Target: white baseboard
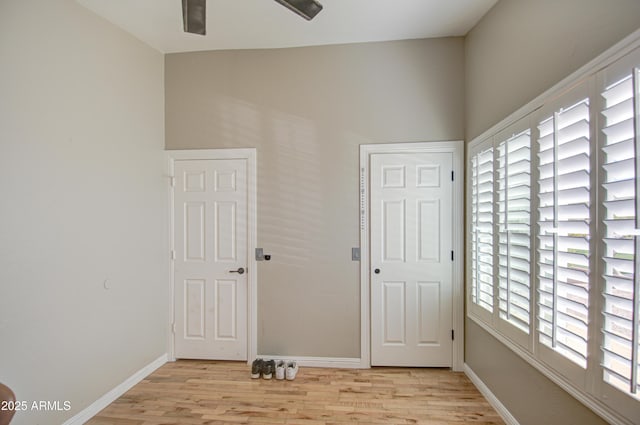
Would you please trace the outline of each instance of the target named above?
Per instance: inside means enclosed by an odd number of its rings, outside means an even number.
[[[518,421],[515,418],[486,385],[465,362],[464,367],[465,373],[481,393],[498,413],[500,415],[507,425],[519,425]]]
[[[258,355],[257,358],[270,359],[275,359],[289,361],[296,361],[299,366],[304,367],[335,368],[341,368],[358,369],[369,368],[369,366],[363,365],[360,358],[348,358],[326,357],[302,357],[290,356],[268,355]]]
[[[125,393],[135,385],[140,382],[146,377],[167,362],[167,354],[164,354],[132,375],[123,382],[105,394],[90,405],[68,420],[63,423],[63,425],[80,425],[85,423],[103,409]]]

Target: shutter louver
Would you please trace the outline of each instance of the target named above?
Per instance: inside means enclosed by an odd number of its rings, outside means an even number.
[[[499,317],[527,333],[529,332],[530,312],[530,197],[531,173],[530,148],[531,130],[520,133],[499,144],[497,149],[498,157],[497,177],[498,181],[498,251]]]
[[[558,110],[550,117],[539,123],[539,169],[538,276],[539,284],[538,333],[540,342],[581,367],[586,368],[588,326],[590,210],[590,144],[589,99],[587,98],[569,107]]]
[[[604,302],[603,321],[603,377],[604,381],[640,400],[640,387],[638,383],[640,364],[638,358],[639,343],[638,296],[637,272],[638,268],[638,240],[637,189],[636,172],[638,164],[635,128],[638,118],[638,90],[637,83],[640,72],[636,71],[608,87],[601,93],[604,100],[602,115],[604,120],[601,148],[603,152],[602,181],[604,214],[603,221],[604,250],[603,255]]]
[[[475,155],[472,159],[472,277],[472,302],[480,306],[489,312],[493,312],[493,179],[493,149],[490,148]]]

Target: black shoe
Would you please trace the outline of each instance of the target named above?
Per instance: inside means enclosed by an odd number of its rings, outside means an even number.
[[[253,379],[255,379],[260,378],[264,365],[264,361],[261,359],[255,359],[252,364],[251,377]]]
[[[273,360],[267,360],[269,361],[264,361],[262,369],[262,375],[263,379],[271,379],[275,371],[275,361]]]

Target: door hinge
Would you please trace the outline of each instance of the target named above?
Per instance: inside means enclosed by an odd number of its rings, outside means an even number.
[[[451,171],[451,180],[454,181],[454,171]]]
[[[456,339],[454,337],[454,331],[452,328],[451,333],[451,338],[452,340]]]
[[[454,252],[452,249],[451,254],[451,261],[454,261]]]
[[[172,328],[171,326],[172,332],[173,333],[175,334],[176,332],[176,324],[174,323],[172,323]]]
[[[171,260],[175,260],[176,258],[176,254],[175,250],[171,250],[170,254]]]
[[[175,176],[171,176],[169,177],[170,185],[171,187],[175,187]]]

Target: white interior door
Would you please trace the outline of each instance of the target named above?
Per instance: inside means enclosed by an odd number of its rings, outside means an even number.
[[[175,253],[174,270],[175,358],[235,360],[247,360],[248,275],[251,271],[247,270],[248,236],[247,159],[213,159],[208,160],[176,160],[174,167],[175,178],[174,193],[174,235]]]
[[[453,184],[452,179],[453,153],[380,153],[370,155],[370,225],[371,339],[371,365],[378,366],[446,367],[452,365],[452,280],[453,274],[452,249]]]

